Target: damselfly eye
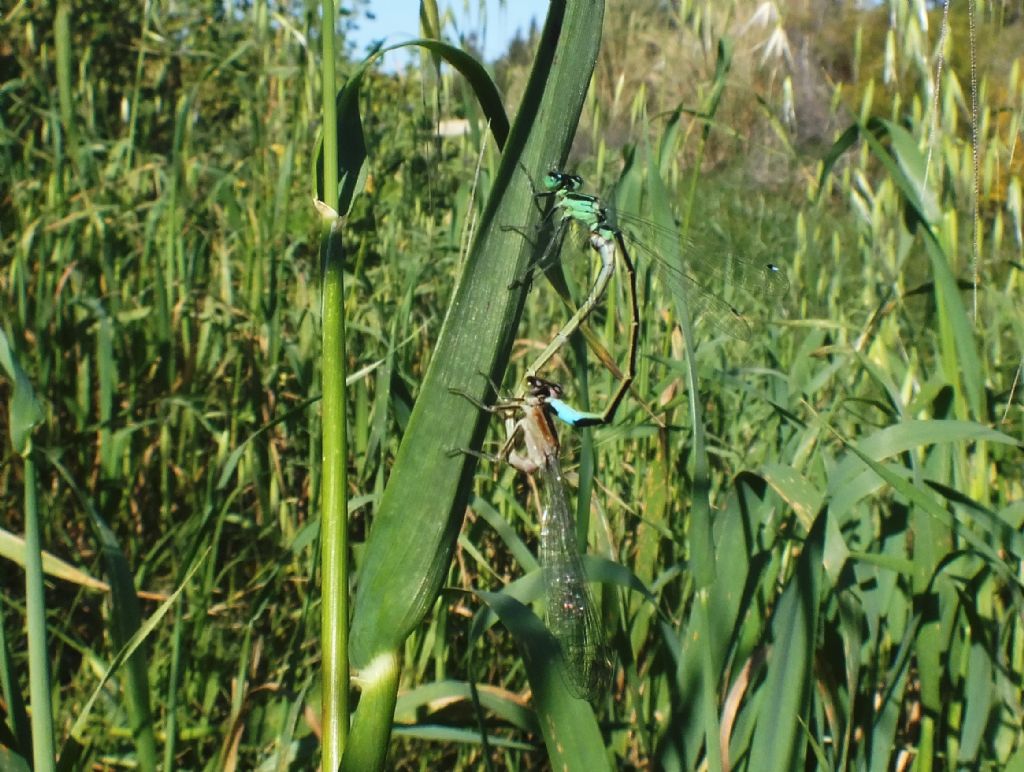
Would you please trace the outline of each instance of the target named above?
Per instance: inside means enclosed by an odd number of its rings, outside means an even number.
[[[551,169],[545,175],[544,180],[544,184],[547,189],[553,191],[558,191],[562,190],[571,191],[575,191],[582,187],[583,181],[581,177],[577,175],[572,175],[556,169]]]

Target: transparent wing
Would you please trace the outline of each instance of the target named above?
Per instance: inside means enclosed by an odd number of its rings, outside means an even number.
[[[775,310],[790,287],[784,268],[778,264],[753,260],[733,254],[698,247],[680,236],[678,232],[660,227],[653,223],[628,215],[617,213],[608,217],[622,230],[627,248],[638,254],[640,260],[649,259],[660,279],[677,301],[683,301],[692,319],[701,318],[720,331],[741,340],[748,340],[753,335],[753,320]]]
[[[539,471],[542,495],[542,514],[540,526],[540,559],[545,581],[547,626],[560,645],[569,689],[575,696],[592,701],[608,691],[612,673],[612,665],[602,628],[596,613],[594,601],[587,584],[581,556],[577,548],[574,518],[569,507],[566,490],[557,455],[550,454]]]

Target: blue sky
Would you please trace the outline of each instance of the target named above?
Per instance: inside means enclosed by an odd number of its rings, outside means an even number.
[[[480,0],[438,0],[439,13],[444,14],[446,9],[453,9],[458,32],[463,35],[475,32],[479,40],[482,35],[485,61],[491,62],[505,52],[517,29],[527,32],[533,17],[539,25],[543,23],[549,4],[548,0],[486,0],[486,28],[480,12]],[[351,36],[356,57],[361,57],[371,42],[384,38],[389,45],[418,37],[419,0],[371,0],[366,8],[377,17],[371,21],[360,14],[358,18],[359,29]],[[385,55],[385,69],[400,68],[411,55],[402,51]],[[458,42],[450,25],[446,30],[448,41]]]

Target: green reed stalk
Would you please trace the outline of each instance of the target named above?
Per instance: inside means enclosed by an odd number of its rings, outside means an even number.
[[[21,368],[4,330],[0,330],[0,365],[11,386],[7,412],[9,433],[13,450],[22,457],[24,470],[24,493],[26,608],[33,759],[35,770],[54,770],[56,756],[46,626],[46,606],[42,560],[42,534],[37,503],[37,483],[31,436],[33,429],[42,419],[42,413],[27,375]]]
[[[347,440],[345,419],[346,389],[343,258],[339,217],[324,219],[321,245],[324,269],[323,284],[322,432],[321,545],[322,606],[321,617],[322,656],[322,769],[338,769],[346,742],[349,722],[348,629],[349,608],[347,590],[348,562],[346,474]],[[334,0],[322,0],[322,86],[324,194],[333,208],[338,206],[338,162],[334,23],[336,17]]]
[[[23,455],[24,471],[24,498],[26,541],[26,611],[27,615],[31,718],[34,768],[39,771],[55,770],[55,749],[45,611],[45,599],[42,562],[41,533],[36,493],[36,472],[31,450]]]

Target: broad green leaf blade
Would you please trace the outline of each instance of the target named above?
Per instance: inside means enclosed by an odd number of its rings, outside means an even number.
[[[455,288],[445,320],[367,540],[358,577],[350,641],[351,664],[359,671],[381,656],[393,655],[431,607],[445,577],[473,480],[475,459],[460,453],[461,448],[480,448],[489,418],[466,398],[452,393],[457,387],[483,400],[487,395],[487,379],[499,380],[506,366],[523,302],[522,294],[507,289],[521,273],[533,245],[503,229],[505,225],[526,223],[537,216],[527,172],[537,178],[551,166],[565,160],[597,55],[603,12],[603,3],[552,3],[540,42],[534,66],[473,244]],[[383,723],[360,719],[360,702],[349,743],[375,747],[388,742]]]
[[[108,584],[95,578],[71,564],[44,550],[41,555],[43,571],[48,575],[99,592],[106,592],[110,589]],[[0,527],[0,556],[9,560],[20,566],[24,567],[26,563],[26,546],[25,539]]]
[[[930,259],[935,287],[935,301],[939,316],[939,331],[942,348],[942,370],[948,382],[958,387],[963,383],[963,390],[970,412],[966,414],[961,406],[959,416],[981,421],[987,418],[984,409],[984,369],[976,344],[974,327],[964,305],[957,281],[952,272],[946,251],[931,229],[926,229],[924,234],[926,250]]]
[[[533,703],[546,744],[553,769],[587,772],[610,768],[602,737],[592,709],[586,701],[571,696],[565,686],[565,675],[562,671],[558,645],[539,619],[526,607],[507,594],[480,592],[479,594],[498,615],[515,638],[522,652],[533,693]]]
[[[895,491],[932,518],[938,523],[951,527],[956,535],[960,537],[976,551],[995,571],[1003,579],[1018,586],[1024,586],[1017,577],[1013,574],[994,548],[977,534],[971,527],[972,523],[962,523],[960,517],[952,514],[925,491],[914,485],[912,480],[905,479],[901,472],[875,461],[859,445],[844,441],[845,445],[877,475],[894,488]]]
[[[394,735],[410,738],[446,743],[483,744],[481,736],[476,730],[453,727],[440,725],[423,725],[395,726]],[[528,742],[513,740],[498,734],[489,734],[486,739],[487,746],[524,751],[533,751],[536,747]]]
[[[9,429],[12,446],[17,454],[24,455],[29,449],[29,440],[32,429],[43,420],[42,410],[35,397],[31,382],[19,363],[10,345],[6,330],[0,329],[0,364],[12,384],[12,390],[8,405]]]
[[[768,463],[763,466],[761,471],[765,479],[779,494],[795,512],[804,526],[810,528],[817,513],[824,499],[824,494],[804,476],[790,465],[774,463]]]
[[[976,617],[972,620],[977,626],[972,632],[969,657],[966,664],[964,705],[966,710],[960,735],[961,743],[957,760],[959,765],[973,765],[977,763],[992,711],[999,707],[995,692],[994,663],[991,655],[992,640],[986,640],[984,620]]]
[[[816,200],[820,200],[821,196],[825,189],[825,181],[837,162],[847,150],[854,146],[860,134],[860,128],[858,124],[852,124],[836,140],[822,159],[822,167],[817,186]]]
[[[914,214],[915,218],[930,227],[937,226],[941,217],[941,212],[933,194],[925,186],[925,159],[918,148],[916,140],[900,126],[881,118],[872,117],[861,132],[875,155],[885,166]],[[890,143],[888,148],[881,144],[887,137]]]
[[[552,163],[551,147],[567,150],[576,120],[566,121],[566,115],[578,115],[596,54],[601,14],[574,3],[564,22],[566,40],[557,39],[563,22],[553,7],[528,89],[475,241],[455,292],[367,543],[357,589],[351,641],[352,664],[359,669],[380,652],[396,649],[432,604],[443,579],[471,485],[475,460],[460,453],[461,448],[480,447],[489,417],[450,389],[461,388],[483,399],[487,383],[481,372],[498,381],[507,361],[523,298],[507,288],[521,273],[531,246],[502,228],[508,223],[521,223],[534,210],[530,184],[519,163],[538,175]],[[527,129],[533,131],[529,145],[525,145]],[[557,49],[559,66],[552,67]]]
[[[463,681],[448,680],[424,684],[401,694],[396,702],[395,721],[402,723],[411,723],[420,720],[425,710],[428,715],[431,710],[446,709],[455,703],[472,701],[474,687]],[[480,705],[502,721],[525,731],[535,732],[539,730],[535,716],[524,704],[519,696],[507,691],[484,684],[476,684],[475,688]]]
[[[31,767],[26,759],[9,748],[0,745],[0,768],[12,772],[31,772]]]
[[[382,652],[369,665],[363,668],[357,681],[361,691],[361,696],[341,763],[341,772],[359,772],[383,768],[388,748],[387,739],[390,733],[394,714],[399,679],[401,671],[397,654],[390,652]]]
[[[861,438],[858,443],[858,457],[849,457],[842,461],[830,476],[827,494],[831,499],[830,508],[835,516],[842,520],[856,501],[877,490],[881,483],[877,476],[864,466],[860,454],[865,454],[876,461],[888,458],[929,445],[984,441],[1011,444],[1018,444],[1016,439],[981,424],[969,421],[935,420],[924,421],[910,420],[883,429]]]
[[[496,85],[481,62],[463,50],[438,40],[424,39],[417,39],[392,46],[381,50],[380,54],[406,46],[415,46],[422,47],[441,57],[461,73],[473,90],[490,128],[499,149],[504,149],[510,130],[509,123],[500,94]]]
[[[367,172],[367,154],[359,104],[362,82],[371,65],[385,53],[409,46],[421,47],[444,59],[464,76],[476,95],[499,149],[503,149],[509,134],[509,124],[500,94],[495,84],[481,62],[463,50],[437,40],[415,39],[371,52],[350,76],[337,96],[337,139],[339,176],[339,188],[337,192],[323,190],[323,150],[322,143],[316,154],[316,182],[314,198],[325,201],[343,215],[349,214],[355,197],[364,185]]]
[[[806,742],[805,729],[813,724],[807,709],[811,693],[817,624],[821,599],[822,558],[828,513],[822,513],[817,519],[803,546],[795,571],[781,597],[772,621],[772,639],[766,680],[760,695],[761,720],[757,722],[750,750],[751,769],[786,770],[802,766],[804,755],[801,750]]]

